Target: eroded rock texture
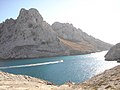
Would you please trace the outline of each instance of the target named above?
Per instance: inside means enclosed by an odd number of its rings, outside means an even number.
[[[58,22],[53,24],[52,26],[47,23],[47,22],[43,20],[43,18],[36,9],[32,8],[28,10],[22,8],[20,11],[20,13],[16,20],[12,19],[8,19],[4,22],[0,24],[0,59],[10,59],[31,58],[47,57],[52,56],[68,55],[75,54],[83,54],[88,53],[105,50],[109,49],[111,46],[111,45],[94,38],[95,37],[90,36],[81,30],[79,29],[77,29],[70,24],[58,23]]]

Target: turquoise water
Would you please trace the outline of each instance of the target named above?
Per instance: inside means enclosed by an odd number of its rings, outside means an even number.
[[[50,58],[44,58],[34,59],[16,60],[0,60],[0,70],[7,72],[13,73],[15,74],[19,74],[28,75],[39,78],[50,81],[54,83],[59,85],[69,81],[77,82],[82,82],[88,79],[97,74],[102,72],[107,69],[111,68],[117,65],[118,65],[118,63],[114,61],[106,61],[104,60],[104,56],[106,53],[106,51],[102,52],[83,55],[69,56],[54,57]],[[63,60],[63,62],[59,61],[62,60]]]

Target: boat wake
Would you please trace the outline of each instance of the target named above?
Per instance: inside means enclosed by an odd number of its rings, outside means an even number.
[[[53,64],[62,63],[64,61],[62,60],[58,60],[60,61],[47,62],[42,63],[30,64],[23,65],[11,66],[4,67],[0,67],[0,69],[7,69],[16,68],[25,67],[38,66],[44,65]]]

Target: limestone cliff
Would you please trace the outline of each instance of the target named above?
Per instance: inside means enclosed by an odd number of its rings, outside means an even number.
[[[111,47],[111,45],[102,41],[91,36],[84,32],[80,29],[75,28],[72,24],[66,23],[62,23],[56,22],[52,24],[53,31],[54,30],[57,34],[57,35],[63,39],[76,43],[75,47],[76,46],[83,48],[80,50],[82,51],[82,49],[85,51],[89,52],[90,51],[94,52],[98,51],[107,50]],[[78,50],[79,50],[79,48],[75,48]]]
[[[120,43],[119,43],[115,45],[108,51],[109,52],[105,55],[105,59],[109,61],[114,61],[115,60],[119,62],[120,62]]]
[[[52,26],[47,23],[47,22],[43,20],[43,18],[36,9],[32,8],[28,10],[22,8],[20,11],[20,13],[16,20],[12,19],[7,19],[5,22],[1,23],[0,24],[0,59],[10,59],[31,58],[47,57],[52,56],[68,55],[77,54],[83,54],[88,53],[105,50],[109,49],[111,46],[111,45],[94,38],[95,37],[90,36],[81,30],[76,28],[69,24],[55,23]]]
[[[21,9],[20,13],[16,20],[11,19],[7,20],[3,23],[0,24],[0,57],[1,59],[16,58],[29,58],[44,57],[60,55],[64,55],[65,53],[66,48],[59,40],[55,32],[47,22],[43,21],[43,19],[42,17],[37,10],[32,8],[32,9],[27,10],[23,9]]]

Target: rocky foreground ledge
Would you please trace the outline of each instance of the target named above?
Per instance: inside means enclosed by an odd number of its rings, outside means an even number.
[[[120,90],[120,65],[117,66],[111,69],[107,70],[100,74],[96,76],[95,76],[89,80],[82,83],[76,84],[75,84],[71,82],[69,82],[60,86],[55,85],[47,81],[42,80],[28,76],[24,75],[17,75],[11,74],[4,72],[0,71],[0,90]]]

